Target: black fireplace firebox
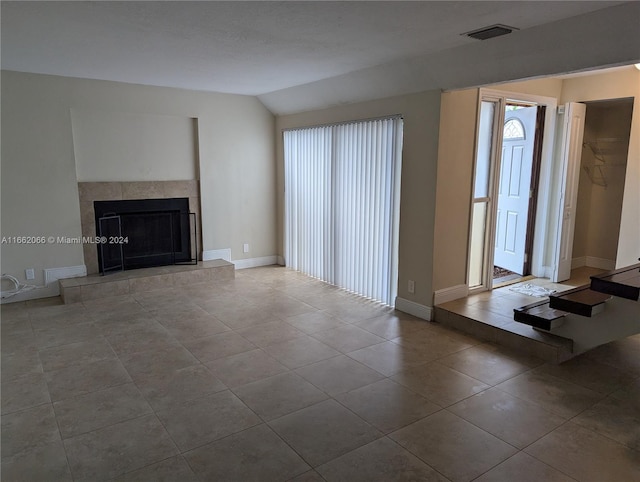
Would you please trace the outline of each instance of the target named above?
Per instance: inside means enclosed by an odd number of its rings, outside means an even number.
[[[197,264],[196,227],[195,214],[189,212],[189,198],[170,198],[164,199],[126,200],[112,201],[94,201],[95,218],[97,235],[101,241],[97,244],[98,252],[98,262],[101,274],[117,271],[176,264]]]

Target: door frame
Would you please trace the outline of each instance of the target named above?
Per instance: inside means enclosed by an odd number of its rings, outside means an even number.
[[[543,104],[538,104],[538,109],[535,126],[536,130],[534,142],[532,173],[532,183],[530,187],[531,191],[529,202],[526,239],[525,244],[525,253],[533,253],[533,242],[535,238],[535,222],[538,204],[537,206],[538,193],[540,186],[540,175],[542,156],[542,149],[544,137],[545,118],[547,106]],[[531,272],[532,263],[532,259],[525,259],[524,272]]]
[[[549,277],[554,282],[564,281],[570,277],[576,217],[584,131],[586,116],[586,104],[577,102],[569,102],[558,108],[558,117],[562,114],[562,124],[559,128],[557,146],[557,169],[558,175],[556,188],[559,193],[557,207],[557,225],[555,233],[555,241],[552,253],[552,272]]]
[[[510,101],[530,103],[545,107],[542,137],[539,183],[535,205],[535,218],[533,228],[534,233],[530,262],[531,274],[537,277],[543,277],[548,274],[544,262],[548,224],[554,221],[549,219],[552,191],[553,160],[556,123],[556,114],[558,102],[557,98],[493,89],[479,88],[476,115],[476,132],[473,163],[473,179],[475,181],[478,147],[481,104],[483,100],[497,102],[498,111],[494,116],[494,126],[502,126],[504,122],[506,102]],[[469,234],[467,254],[466,283],[469,292],[492,290],[492,285],[497,205],[495,201],[499,180],[498,172],[501,166],[501,150],[497,147],[502,145],[503,133],[501,128],[494,129],[490,170],[489,195],[490,202],[487,210],[485,228],[482,284],[474,288],[469,288],[469,256],[471,252],[471,239],[473,216],[469,216]],[[470,214],[473,213],[474,196],[471,191],[470,202]]]

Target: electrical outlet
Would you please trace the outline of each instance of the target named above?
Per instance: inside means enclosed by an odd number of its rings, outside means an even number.
[[[415,281],[411,280],[409,280],[408,283],[408,292],[413,294],[414,292],[415,294]]]
[[[246,242],[243,246],[243,251],[244,253],[248,253],[249,251],[249,244],[247,243]]]
[[[27,280],[34,280],[35,278],[35,272],[33,268],[30,268],[25,270],[25,276]]]

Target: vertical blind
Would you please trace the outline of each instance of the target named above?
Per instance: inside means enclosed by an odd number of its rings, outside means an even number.
[[[397,290],[397,266],[400,178],[403,121],[399,117],[284,131],[285,188],[285,260],[287,266],[361,295],[390,305],[394,303]]]

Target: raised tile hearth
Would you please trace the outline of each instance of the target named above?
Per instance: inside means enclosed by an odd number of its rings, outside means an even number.
[[[84,277],[59,280],[61,298],[65,304],[75,303],[113,296],[125,295],[159,289],[175,287],[183,287],[190,284],[211,281],[233,279],[235,275],[235,268],[233,264],[224,260],[201,261],[196,265],[176,265],[125,271],[104,276],[94,274]]]

